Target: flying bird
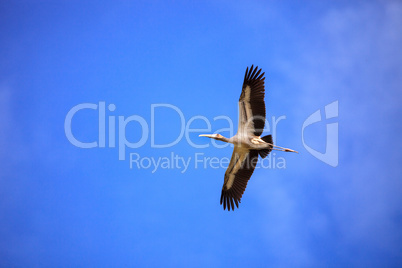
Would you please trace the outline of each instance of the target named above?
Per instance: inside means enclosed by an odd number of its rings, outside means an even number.
[[[239,101],[239,121],[237,134],[231,138],[227,138],[219,134],[203,134],[198,136],[202,137],[206,137],[225,142],[234,144],[234,150],[228,167],[225,173],[220,202],[224,210],[234,210],[235,204],[238,209],[243,194],[250,178],[253,173],[259,157],[264,158],[273,150],[298,153],[294,150],[274,145],[271,135],[261,137],[264,128],[266,115],[264,98],[265,94],[264,84],[265,76],[261,69],[252,65],[250,69],[247,67],[245,74],[242,90]]]

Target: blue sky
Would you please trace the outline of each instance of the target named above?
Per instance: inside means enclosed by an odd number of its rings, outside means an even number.
[[[241,266],[302,267],[339,266],[368,267],[400,267],[402,263],[402,185],[400,125],[402,72],[402,4],[397,1],[342,1],[335,3],[302,1],[295,4],[289,1],[210,1],[190,2],[134,1],[86,2],[17,1],[0,3],[0,171],[0,267],[129,266],[146,267],[175,266],[214,267]],[[277,125],[275,136],[277,144],[298,150],[300,155],[276,152],[274,159],[285,158],[286,168],[257,168],[249,183],[238,210],[228,213],[218,204],[225,168],[194,168],[195,155],[223,158],[231,156],[232,148],[194,148],[185,137],[169,148],[152,148],[150,132],[158,145],[172,142],[179,136],[182,125],[178,113],[166,107],[155,109],[154,126],[151,130],[151,104],[171,104],[181,111],[186,124],[196,116],[203,116],[211,122],[212,132],[229,127],[226,120],[213,120],[217,116],[231,117],[237,129],[237,103],[246,66],[259,65],[266,73],[266,101],[268,120],[285,116]],[[117,143],[119,118],[142,117],[150,129],[143,147],[126,149],[126,160],[119,160],[119,147],[83,149],[75,146],[67,139],[64,127],[66,115],[74,106],[84,103],[101,104],[115,104],[115,111],[106,110],[106,119],[115,118]],[[338,100],[339,116],[313,124],[304,130],[305,142],[317,151],[324,152],[326,143],[326,124],[339,123],[339,163],[335,168],[312,156],[302,144],[302,126],[306,119],[319,109],[324,117],[324,106]],[[72,121],[72,133],[81,142],[98,141],[98,111],[87,109],[77,112]],[[131,152],[148,159],[169,158],[172,154],[190,160],[190,166],[184,173],[182,168],[130,168],[128,157]],[[134,143],[142,138],[143,127],[137,122],[129,122],[125,130],[127,140]],[[189,133],[189,139],[196,144],[212,144],[209,140],[198,138],[198,133]],[[200,119],[192,121],[191,128],[206,128],[206,123]]]

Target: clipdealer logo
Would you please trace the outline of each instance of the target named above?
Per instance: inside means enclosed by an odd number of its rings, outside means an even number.
[[[211,145],[217,148],[223,148],[231,145],[227,143],[221,144],[213,140],[206,140],[204,144],[197,144],[192,141],[190,137],[190,133],[211,133],[212,127],[211,121],[204,116],[199,115],[191,117],[186,123],[184,114],[178,107],[171,104],[162,103],[156,104],[151,104],[150,108],[151,117],[150,124],[142,117],[136,114],[127,117],[112,114],[116,109],[116,105],[112,103],[106,106],[106,102],[101,101],[97,104],[93,103],[81,103],[71,108],[66,115],[64,123],[64,128],[66,137],[71,144],[79,148],[87,149],[94,148],[118,148],[118,159],[122,161],[126,160],[126,149],[136,149],[145,145],[150,137],[150,142],[151,148],[167,148],[176,146],[184,137],[190,146],[197,149],[209,147]],[[156,158],[152,156],[142,156],[137,152],[130,152],[129,157],[130,169],[134,168],[141,169],[151,169],[153,174],[160,168],[173,168],[180,169],[185,172],[193,160],[195,168],[225,168],[229,165],[230,158],[202,157],[204,153],[195,153],[193,158],[176,155],[172,152],[169,156],[160,157]],[[327,124],[327,130],[326,153],[321,153],[308,146],[305,142],[304,137],[304,129],[309,126],[321,120],[320,110],[317,110],[304,121],[302,128],[302,142],[307,151],[320,160],[334,167],[338,166],[338,123]],[[175,140],[171,142],[163,144],[156,143],[155,138],[155,118],[157,109],[170,109],[177,113],[180,120],[181,129],[179,134]],[[82,142],[75,137],[72,130],[72,122],[76,113],[86,109],[97,111],[98,115],[98,140],[90,142]],[[273,151],[268,157],[260,161],[261,168],[286,168],[286,162],[284,157],[277,157]],[[139,140],[134,142],[127,140],[126,135],[126,127],[132,123],[140,124],[141,130],[141,136]],[[276,133],[279,123],[287,118],[283,115],[277,118],[273,115],[270,121],[266,120],[266,130],[272,134],[275,145],[276,141]],[[213,121],[223,120],[227,122],[228,127],[216,130],[215,133],[219,133],[227,131],[231,137],[235,134],[233,121],[230,117],[221,115],[213,118]],[[337,101],[325,106],[326,119],[338,116],[338,103]],[[197,120],[202,121],[206,124],[206,128],[198,129],[191,128],[191,124]]]
[[[338,126],[338,122],[328,123],[326,125],[326,146],[325,153],[322,153],[312,148],[305,143],[304,129],[311,125],[322,121],[321,112],[320,110],[317,110],[306,119],[303,124],[302,129],[302,143],[306,150],[316,158],[329,165],[333,167],[338,166],[339,160],[339,144],[338,139],[339,133]],[[325,118],[326,120],[338,117],[338,101],[335,101],[325,106],[324,110]]]

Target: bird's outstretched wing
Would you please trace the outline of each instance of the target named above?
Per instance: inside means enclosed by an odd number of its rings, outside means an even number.
[[[253,69],[253,64],[249,70],[247,66],[241,94],[239,101],[239,122],[238,133],[242,135],[252,134],[256,136],[260,136],[263,131],[265,123],[265,115],[266,117],[264,97],[265,96],[264,81],[265,80],[264,73],[260,74],[261,73],[261,69],[258,70],[258,66]]]
[[[253,173],[258,159],[258,151],[254,150],[240,150],[235,147],[232,156],[229,166],[225,173],[224,182],[221,195],[220,204],[223,205],[224,211],[227,206],[228,212],[230,209],[234,210],[234,205],[238,206],[240,202],[242,196],[247,186],[248,181]]]

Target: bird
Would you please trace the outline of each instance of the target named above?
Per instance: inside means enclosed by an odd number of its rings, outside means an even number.
[[[258,160],[258,156],[264,159],[272,150],[299,153],[294,150],[274,145],[272,135],[261,136],[264,130],[266,114],[264,96],[265,98],[265,72],[261,73],[262,69],[257,66],[252,65],[250,68],[246,68],[242,89],[238,104],[239,106],[239,114],[238,129],[236,135],[230,138],[226,138],[220,134],[202,134],[198,137],[206,137],[233,144],[234,148],[230,162],[224,176],[224,182],[221,193],[220,203],[224,210],[234,211],[235,205],[239,209],[239,204],[248,182],[253,173]]]

